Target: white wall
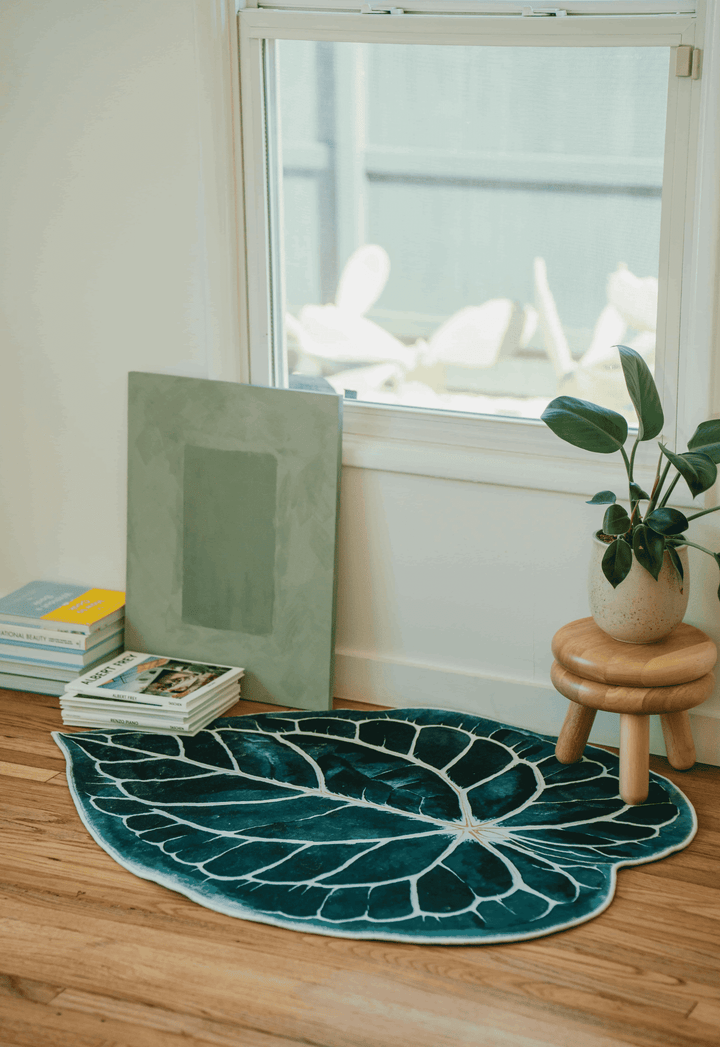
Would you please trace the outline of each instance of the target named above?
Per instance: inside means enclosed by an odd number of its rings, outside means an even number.
[[[0,341],[2,379],[0,383],[1,591],[36,576],[124,588],[125,448],[126,383],[128,369],[171,371],[199,376],[219,376],[224,367],[216,343],[208,252],[219,247],[208,236],[207,206],[212,174],[203,155],[204,87],[198,66],[193,0],[124,0],[119,4],[89,0],[4,0],[0,7]]]
[[[587,615],[586,578],[591,531],[600,525],[602,510],[586,505],[580,496],[348,468],[343,471],[336,681],[336,693],[357,700],[374,700],[396,706],[447,706],[557,735],[568,705],[549,683],[552,636],[564,623]],[[706,555],[690,549],[691,598],[686,619],[720,642],[720,606],[717,595],[720,572]],[[692,715],[698,760],[720,764],[720,697],[717,693]],[[599,713],[590,740],[618,745],[618,716]],[[698,522],[694,541],[720,550],[720,529],[714,516]],[[665,754],[659,718],[651,718],[651,751]]]
[[[2,374],[0,381],[0,591],[8,591],[34,577],[124,587],[126,374],[131,369],[150,370],[237,379],[237,318],[232,315],[232,224],[218,174],[224,146],[211,132],[212,85],[207,83],[207,29],[193,0],[126,0],[118,5],[87,0],[6,0],[0,7],[0,338]],[[347,467],[343,470],[336,690],[342,696],[399,705],[428,704],[463,709],[556,734],[567,704],[549,685],[550,639],[560,624],[586,615],[585,576],[590,532],[599,517],[582,497]],[[701,554],[691,551],[692,595],[687,619],[720,641],[719,571]],[[720,696],[714,696],[692,720],[700,759],[720,764]],[[592,739],[617,744],[617,718],[600,714]],[[720,530],[713,517],[696,531],[697,541],[720,549]],[[652,748],[665,751],[656,724]]]

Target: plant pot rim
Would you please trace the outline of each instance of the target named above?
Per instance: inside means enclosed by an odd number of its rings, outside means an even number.
[[[602,540],[599,536],[601,533],[605,533],[600,529],[598,529],[593,532],[592,537],[594,541],[603,546],[606,547],[611,544],[615,540],[621,537],[620,535],[610,536],[606,537],[613,539],[610,542]]]

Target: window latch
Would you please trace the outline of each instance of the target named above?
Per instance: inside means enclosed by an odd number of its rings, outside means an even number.
[[[695,80],[700,78],[701,72],[702,50],[689,45],[681,45],[676,48],[675,75],[678,77],[688,77]]]
[[[372,14],[398,16],[405,14],[404,9],[388,5],[374,3],[373,0],[369,0],[369,2],[361,5],[360,14]]]
[[[521,12],[523,17],[563,17],[567,16],[567,12],[565,9],[543,8],[536,9],[531,7],[524,7]]]

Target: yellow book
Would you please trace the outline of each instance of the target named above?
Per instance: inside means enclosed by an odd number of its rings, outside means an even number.
[[[46,621],[56,621],[71,624],[93,625],[123,607],[125,603],[125,593],[111,590],[93,588],[58,608],[41,617]]]
[[[87,634],[104,628],[124,617],[125,593],[120,591],[36,580],[0,599],[0,623],[20,625],[46,631]]]

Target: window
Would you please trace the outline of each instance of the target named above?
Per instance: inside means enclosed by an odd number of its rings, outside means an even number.
[[[574,490],[583,454],[571,461],[537,420],[549,399],[562,392],[601,402],[630,416],[613,344],[633,344],[654,368],[666,405],[680,404],[665,439],[685,424],[684,403],[706,394],[711,331],[691,314],[702,297],[700,265],[715,256],[698,214],[715,199],[698,145],[707,147],[712,105],[701,103],[705,13],[691,4],[644,0],[582,0],[550,13],[505,2],[415,0],[401,9],[315,0],[315,12],[263,3],[239,13],[250,364],[250,379],[255,383],[331,388],[346,394],[346,460],[355,464]],[[470,464],[479,449],[495,452],[480,468]],[[690,428],[708,411],[695,402]],[[693,360],[686,354],[694,331]]]
[[[559,391],[609,400],[620,411],[630,411],[613,344],[629,341],[654,365],[661,206],[669,48],[514,47],[336,43],[281,40],[276,45],[280,123],[285,346],[291,373],[323,375],[335,389],[364,401],[536,418]]]

